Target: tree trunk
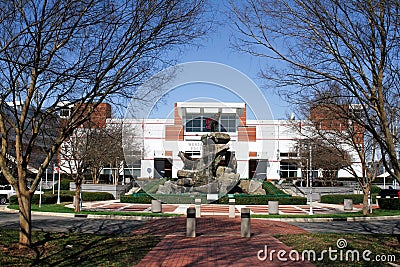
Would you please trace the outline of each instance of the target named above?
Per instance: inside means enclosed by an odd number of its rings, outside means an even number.
[[[81,210],[80,204],[81,200],[80,198],[81,192],[81,183],[76,183],[76,186],[74,200],[75,200],[74,203],[75,203],[74,207],[74,211],[76,212],[80,212]]]
[[[370,188],[371,188],[371,185],[369,184],[364,187],[364,191],[363,204],[363,215],[365,216],[369,214],[370,212],[369,206],[368,204]]]
[[[27,190],[23,189],[19,194],[18,201],[19,207],[20,227],[19,240],[19,244],[20,248],[30,246],[31,244],[32,221],[31,218],[31,202],[32,194]]]

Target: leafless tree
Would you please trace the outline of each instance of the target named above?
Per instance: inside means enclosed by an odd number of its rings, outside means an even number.
[[[359,104],[362,116],[353,115],[351,119],[366,130],[375,141],[382,159],[382,163],[388,172],[400,181],[400,162],[396,147],[398,141],[397,134],[399,111],[399,56],[400,52],[399,37],[400,30],[399,1],[369,0],[342,1],[332,0],[296,0],[292,1],[282,0],[248,0],[243,4],[232,4],[232,22],[241,35],[235,42],[235,47],[240,50],[265,59],[266,66],[261,75],[277,87],[284,98],[297,106],[308,105],[314,101],[314,97],[318,95],[333,103],[337,97],[348,104]],[[338,85],[340,90],[327,93],[326,89],[333,83]]]
[[[108,165],[114,167],[119,170],[120,164],[124,157],[122,146],[122,124],[115,124],[107,125],[104,127],[99,127],[96,125],[85,125],[76,129],[73,134],[63,144],[61,151],[60,155],[63,159],[64,164],[60,169],[70,174],[73,179],[76,186],[75,195],[75,212],[79,212],[80,208],[82,184],[84,183],[86,173],[90,171],[92,177],[93,183],[98,183],[101,171]],[[118,172],[113,175],[117,176]]]
[[[316,96],[311,107],[304,107],[299,111],[307,118],[306,123],[307,124],[306,131],[301,131],[301,127],[294,125],[306,140],[306,143],[314,142],[315,139],[321,140],[330,147],[324,155],[312,156],[322,162],[321,166],[326,165],[326,166],[345,163],[340,168],[345,170],[355,178],[364,193],[363,210],[364,216],[370,212],[370,205],[369,198],[372,184],[375,180],[378,170],[382,163],[382,157],[379,157],[380,150],[374,138],[367,132],[365,132],[364,127],[357,122],[351,119],[355,116],[359,117],[358,121],[362,121],[363,114],[360,112],[359,105],[350,105],[342,100],[337,96],[333,102],[331,97],[325,97],[338,89],[334,86],[331,90]],[[327,149],[317,143],[318,151]],[[328,155],[335,155],[333,158]],[[301,139],[300,142],[305,142]]]
[[[200,0],[179,1],[175,0],[156,0],[152,1],[122,0],[118,1],[98,0],[83,0],[47,1],[31,0],[21,1],[12,0],[0,2],[0,129],[2,144],[0,156],[0,169],[7,180],[14,188],[18,198],[20,214],[20,234],[19,241],[22,246],[31,244],[31,198],[44,171],[65,140],[82,124],[88,119],[98,104],[106,99],[113,100],[117,99],[117,95],[127,97],[150,75],[166,64],[165,57],[169,50],[179,45],[193,44],[193,40],[204,35],[206,28],[202,14],[204,10],[204,1]],[[29,189],[27,182],[27,169],[32,159],[34,148],[43,145],[45,152]],[[17,172],[16,176],[9,172],[7,166],[7,152],[10,146],[15,153]],[[65,109],[69,105],[74,105],[71,116],[61,124],[58,120],[59,111]],[[13,142],[8,142],[10,132],[14,133]]]
[[[322,177],[320,177],[324,186],[328,186],[328,181],[331,186],[335,186],[337,181],[337,177],[339,170],[348,168],[352,163],[350,154],[342,147],[340,147],[335,144],[334,145],[325,140],[320,137],[314,135],[314,137],[308,136],[303,136],[303,138],[297,141],[295,148],[300,160],[301,166],[305,166],[304,170],[308,171],[311,166],[312,170],[322,170]],[[310,161],[310,155],[312,160]]]

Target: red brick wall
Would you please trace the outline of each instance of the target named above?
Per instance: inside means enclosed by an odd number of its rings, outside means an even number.
[[[251,126],[247,127],[238,127],[238,141],[242,141],[255,142],[256,140],[256,127],[254,126]]]
[[[100,103],[95,109],[90,116],[89,120],[82,125],[81,127],[88,128],[102,128],[106,126],[106,122],[107,118],[111,118],[112,111],[111,110],[111,105],[107,103]],[[90,106],[85,109],[89,109],[92,104],[88,104]]]

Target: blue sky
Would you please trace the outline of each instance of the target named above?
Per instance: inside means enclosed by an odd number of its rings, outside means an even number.
[[[201,42],[199,48],[187,48],[177,63],[182,63],[196,61],[212,61],[228,65],[240,71],[249,77],[263,92],[269,104],[275,119],[285,119],[291,112],[287,105],[276,93],[274,88],[265,88],[265,81],[259,78],[258,74],[263,65],[270,63],[265,61],[248,54],[240,53],[231,48],[230,38],[234,35],[238,35],[229,25],[226,16],[222,13],[228,10],[223,4],[212,2],[214,14],[216,20],[212,32]],[[152,113],[152,118],[165,118],[167,114],[172,110],[174,102],[195,101],[206,101],[206,99],[224,102],[242,102],[242,100],[227,90],[213,85],[201,84],[192,84],[179,87],[169,93]]]

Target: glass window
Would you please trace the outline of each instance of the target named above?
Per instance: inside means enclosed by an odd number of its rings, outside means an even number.
[[[280,177],[283,178],[296,178],[297,176],[297,168],[298,170],[297,164],[296,164],[292,162],[281,161],[280,164]]]
[[[205,115],[201,116],[188,114],[186,117],[186,122],[185,126],[186,132],[209,132],[213,129],[213,124],[217,124],[217,131],[224,132],[236,132],[237,127],[236,118],[236,114],[230,114],[222,115],[219,122],[215,121],[212,115]]]
[[[202,126],[202,117],[197,117],[193,115],[188,115],[187,118],[186,127],[186,131],[189,132],[201,132]]]
[[[221,115],[220,122],[220,131],[223,132],[236,132],[236,114],[223,114],[225,115]]]
[[[185,151],[185,153],[186,155],[191,157],[196,158],[200,157],[201,155],[200,151]]]

